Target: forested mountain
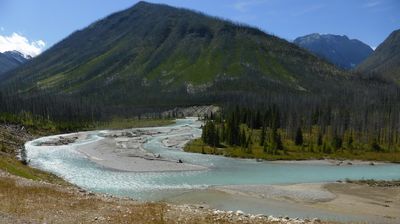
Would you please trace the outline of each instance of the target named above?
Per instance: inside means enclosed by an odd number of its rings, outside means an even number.
[[[25,58],[20,52],[16,51],[6,51],[8,52],[0,53],[0,76],[4,73],[13,69],[26,62],[30,58]]]
[[[400,83],[400,30],[396,30],[390,34],[388,38],[381,44],[378,47],[374,53],[362,63],[357,67],[357,71],[366,74],[370,76],[382,76],[386,78],[395,80],[396,82]]]
[[[319,56],[336,65],[344,69],[351,69],[355,67],[373,53],[373,49],[369,46],[362,42],[356,39],[350,39],[346,36],[335,35],[329,34],[319,34],[316,33],[296,38],[294,41],[294,43],[301,47],[305,48]]]
[[[110,105],[193,104],[215,101],[215,97],[225,96],[231,94],[260,94],[266,91],[286,91],[319,92],[334,88],[339,88],[346,80],[348,75],[340,71],[333,66],[291,43],[251,27],[234,23],[188,10],[163,5],[140,2],[131,8],[111,15],[85,28],[74,33],[25,65],[4,77],[2,81],[3,85],[16,87],[21,93],[31,93],[38,90],[74,95],[99,100]]]

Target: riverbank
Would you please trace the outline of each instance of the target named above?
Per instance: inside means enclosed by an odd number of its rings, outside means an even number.
[[[131,130],[127,131],[110,131],[102,135],[103,139],[97,141],[92,143],[77,146],[77,150],[87,156],[92,161],[106,168],[122,171],[135,172],[156,172],[179,171],[189,171],[204,170],[208,168],[206,167],[187,163],[181,160],[175,160],[163,157],[157,154],[149,152],[144,149],[144,143],[146,143],[148,138],[159,134],[159,132],[155,130]]]
[[[210,205],[204,205],[193,199],[193,205],[179,204],[179,205],[160,203],[142,203],[127,199],[92,193],[72,186],[65,186],[30,180],[5,173],[0,170],[0,197],[2,202],[0,206],[0,223],[35,223],[39,222],[56,223],[74,223],[78,220],[85,223],[204,223],[330,223],[313,219],[291,219],[284,217],[279,218],[261,215],[249,215],[241,211],[225,211],[210,208]],[[307,184],[267,187],[262,190],[257,187],[245,186],[244,190],[237,186],[221,187],[211,190],[218,191],[217,195],[227,194],[237,198],[244,197],[255,202],[262,201],[275,204],[284,213],[286,208],[293,206],[306,210],[327,211],[336,213],[340,215],[363,215],[371,220],[378,220],[382,223],[396,223],[399,218],[399,196],[400,188],[371,187],[366,185],[339,183],[329,184]],[[196,194],[190,196],[196,197]]]
[[[276,154],[266,153],[261,146],[254,144],[252,149],[250,150],[237,146],[230,146],[222,145],[219,147],[212,147],[203,143],[201,139],[196,139],[190,142],[183,148],[187,152],[200,153],[205,154],[218,155],[227,157],[238,158],[256,159],[270,161],[297,161],[302,160],[306,161],[321,160],[345,161],[349,161],[350,163],[359,161],[376,163],[377,162],[396,163],[400,163],[400,151],[388,152],[376,152],[365,150],[358,151],[342,150],[331,153],[325,153],[315,150],[316,151],[303,150],[301,147],[290,144],[285,146],[285,150],[276,151]]]
[[[163,139],[162,143],[165,148],[183,147],[189,140],[193,139],[192,134],[186,135],[185,132],[189,132],[192,127],[186,126],[180,130],[172,129],[135,128],[133,129],[82,132],[55,136],[45,137],[40,138],[29,144],[33,147],[52,147],[67,146],[74,143],[79,143],[75,146],[75,150],[86,156],[86,158],[102,167],[116,171],[133,172],[157,172],[180,171],[196,171],[209,169],[206,167],[188,163],[182,159],[173,159],[164,157],[159,154],[152,153],[145,149],[144,146],[150,138],[154,138],[160,135],[170,134],[171,138]]]
[[[238,210],[243,210],[247,213],[256,214],[270,214],[295,217],[329,217],[325,214],[333,212],[318,208],[310,207],[309,204],[327,203],[336,200],[336,194],[310,185],[304,185],[300,190],[299,185],[250,185],[246,184],[214,187],[216,186],[196,177],[192,180],[186,179],[194,173],[203,174],[209,179],[211,172],[174,172],[158,174],[153,172],[146,174],[142,171],[160,171],[175,166],[180,168],[174,170],[192,170],[181,165],[190,165],[199,159],[204,161],[201,163],[208,167],[214,163],[227,162],[228,158],[190,154],[180,151],[183,144],[199,135],[198,128],[200,123],[190,120],[189,124],[179,120],[177,125],[168,127],[103,131],[83,132],[64,135],[46,137],[35,140],[29,148],[28,152],[33,153],[35,159],[40,159],[42,156],[37,157],[37,153],[44,153],[45,160],[40,160],[46,163],[50,162],[51,168],[60,168],[54,171],[74,183],[97,192],[105,192],[139,199],[140,197],[133,196],[133,192],[147,191],[148,195],[152,190],[167,196],[166,201],[172,203],[166,206],[184,208],[195,213],[201,213],[205,216],[216,215],[217,220],[223,220],[227,223],[232,223],[249,219],[261,222],[287,222],[286,218],[279,219],[260,215],[247,215],[242,212],[234,212]],[[256,211],[241,209],[244,202],[264,208],[268,205],[275,210]],[[269,164],[246,160],[233,160],[241,165],[258,167]],[[77,151],[82,153],[93,162],[103,167],[94,166],[81,156]],[[291,223],[311,222],[312,220],[289,219]],[[194,184],[198,182],[212,186],[205,189]],[[219,207],[222,203],[237,206],[237,208]],[[354,219],[363,221],[375,220],[376,217],[368,217],[364,219]],[[182,199],[178,204],[172,205],[175,197]],[[135,164],[129,158],[137,159],[141,161]],[[65,170],[71,171],[73,175],[63,174]],[[67,158],[73,158],[73,167],[69,162]],[[63,160],[62,166],[57,166],[59,159]],[[130,169],[143,172],[124,172]],[[342,214],[352,220],[349,214]],[[182,158],[182,163],[178,163],[178,158]],[[195,206],[185,206],[181,204],[191,204]],[[314,164],[321,161],[308,161]],[[212,209],[227,210],[227,212],[219,211]],[[337,216],[342,213],[333,211]],[[185,192],[191,192],[185,198]],[[192,200],[196,195],[198,201]],[[61,157],[53,157],[53,155],[61,155]],[[164,163],[165,161],[169,165],[159,165]],[[175,194],[169,194],[170,189]],[[158,206],[163,203],[153,203]],[[350,166],[346,162],[343,166]],[[291,212],[295,210],[299,215]],[[271,162],[272,167],[277,165]],[[122,189],[115,186],[124,186]],[[330,167],[338,165],[333,163]],[[360,164],[366,168],[371,167]],[[303,214],[312,214],[307,216]],[[324,163],[322,167],[326,167]]]
[[[221,219],[221,223],[242,223],[238,221],[233,221],[221,215],[217,215],[208,210],[195,209],[188,206],[173,206],[162,203],[142,203],[129,199],[117,198],[89,192],[72,185],[55,175],[25,165],[15,158],[25,142],[36,138],[40,135],[48,135],[58,133],[47,129],[41,129],[29,130],[22,125],[12,124],[0,124],[0,223],[117,223],[206,223]],[[69,138],[60,139],[54,138],[47,146],[63,146],[84,139],[83,135],[72,134]],[[237,216],[239,220],[249,220],[248,223],[269,223],[265,217],[252,221],[248,218]],[[154,125],[158,126],[159,122],[151,121]],[[143,121],[140,125],[148,124]]]
[[[163,203],[141,203],[128,199],[96,194],[71,186],[69,187],[42,182],[34,181],[14,176],[0,170],[0,198],[2,203],[0,203],[0,223],[114,223],[160,224],[165,223],[196,223],[200,224],[217,223],[247,223],[251,224],[274,223],[291,223],[295,224],[306,223],[328,223],[317,220],[306,220],[283,218],[275,218],[271,216],[257,215],[249,215],[242,212],[227,212],[188,205],[174,205]]]
[[[191,191],[169,199],[168,202],[178,204],[184,202],[188,202],[202,206],[235,211],[238,207],[242,207],[246,212],[255,213],[262,213],[268,211],[276,215],[296,217],[299,216],[306,220],[312,219],[308,217],[323,217],[333,222],[344,223],[399,223],[400,219],[400,215],[398,212],[400,208],[400,187],[372,187],[364,184],[342,183],[313,183],[309,184],[277,185],[241,185],[219,186],[214,187],[201,191]]]

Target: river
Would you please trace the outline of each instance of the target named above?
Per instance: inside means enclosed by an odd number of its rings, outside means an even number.
[[[329,182],[347,179],[371,179],[388,180],[400,178],[400,165],[392,164],[340,166],[334,166],[323,163],[292,163],[258,162],[254,160],[229,158],[218,156],[188,153],[181,151],[181,145],[174,147],[167,147],[162,143],[164,139],[172,138],[177,139],[181,138],[186,140],[201,137],[201,123],[194,118],[178,119],[176,124],[164,127],[152,128],[146,128],[142,130],[161,130],[159,134],[148,137],[143,146],[148,151],[160,155],[164,158],[175,159],[180,159],[187,163],[208,167],[206,170],[192,171],[157,172],[125,172],[106,168],[90,160],[76,149],[83,145],[91,144],[104,138],[105,131],[98,131],[88,132],[87,137],[72,144],[60,146],[38,146],[38,142],[42,142],[52,137],[44,137],[25,143],[27,156],[31,166],[53,173],[80,187],[93,191],[119,196],[124,196],[145,201],[158,201],[162,200],[174,202],[192,203],[201,201],[223,209],[241,209],[248,212],[257,213],[275,213],[271,215],[284,215],[278,214],[280,206],[286,205],[272,204],[259,205],[257,200],[235,200],[223,194],[207,191],[210,186],[231,185],[266,185]],[[290,208],[285,207],[285,215],[289,215],[303,217],[316,216],[343,221],[351,220],[355,217],[338,218],[335,214],[331,214],[302,209]]]

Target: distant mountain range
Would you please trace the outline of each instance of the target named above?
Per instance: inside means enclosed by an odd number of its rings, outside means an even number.
[[[221,96],[255,94],[276,91],[282,92],[295,91],[313,93],[341,86],[346,80],[348,75],[337,68],[296,45],[274,36],[269,35],[255,28],[236,24],[189,10],[176,8],[165,5],[140,2],[133,7],[111,15],[82,30],[77,31],[37,57],[7,75],[1,82],[4,87],[14,82],[21,92],[29,93],[36,90],[43,90],[56,93],[73,94],[100,100],[108,104],[121,105],[135,105],[210,102]],[[203,95],[214,95],[207,98]]]
[[[21,53],[17,51],[6,51],[8,52],[0,53],[0,76],[4,73],[13,69],[23,64],[30,59],[30,57],[26,57]]]
[[[371,47],[360,41],[355,39],[350,39],[346,36],[335,35],[329,34],[319,34],[316,33],[296,38],[294,41],[294,43],[301,47],[306,49],[334,64],[344,69],[350,69],[354,68],[373,53],[373,49]]]
[[[395,81],[400,84],[400,30],[396,30],[391,33],[383,43],[378,46],[374,53],[357,67],[357,71],[365,75],[374,76],[381,76]]]

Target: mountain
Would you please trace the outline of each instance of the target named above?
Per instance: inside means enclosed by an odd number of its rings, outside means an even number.
[[[3,86],[17,86],[19,93],[31,93],[38,90],[47,92],[81,96],[87,98],[99,100],[110,105],[138,105],[196,103],[215,101],[216,97],[231,95],[259,94],[269,91],[280,91],[319,92],[339,86],[348,78],[346,73],[340,71],[330,64],[294,44],[251,27],[223,20],[196,12],[164,5],[140,2],[131,8],[111,15],[90,25],[86,28],[75,32],[23,66],[8,74],[0,80]]]
[[[391,33],[382,44],[379,45],[373,54],[369,57],[357,67],[357,71],[365,74],[372,75],[377,75],[394,80],[400,84],[400,30],[396,30]]]
[[[17,51],[6,51],[8,52],[0,53],[0,76],[4,73],[13,69],[23,64],[31,58],[25,58],[23,54]]]
[[[327,34],[322,35],[315,33],[297,38],[294,41],[295,44],[310,51],[332,63],[344,69],[351,69],[355,67],[373,53],[373,49],[371,47],[360,41],[355,39],[350,39],[346,36]]]

